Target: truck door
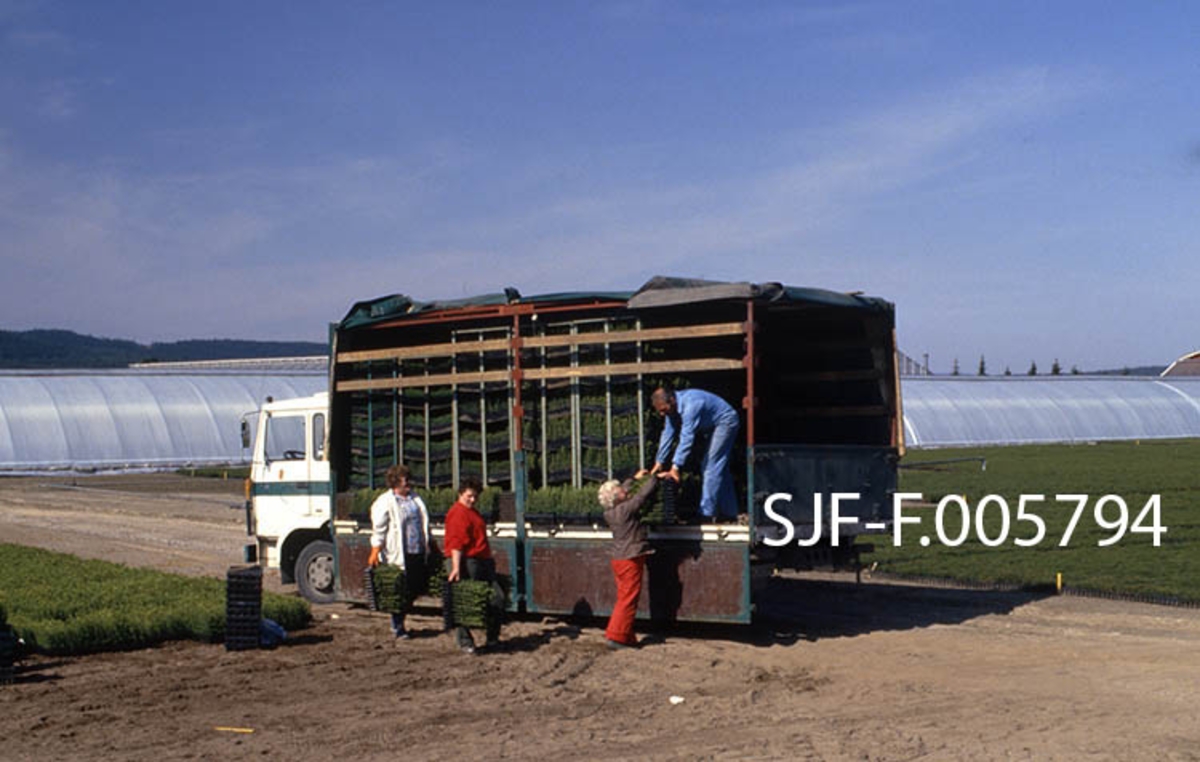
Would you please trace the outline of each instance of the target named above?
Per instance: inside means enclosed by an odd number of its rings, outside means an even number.
[[[267,497],[274,510],[257,512],[257,535],[281,537],[297,526],[318,527],[329,517],[329,501],[328,490],[329,466],[324,453],[325,431],[325,413],[308,411],[274,411],[264,416],[261,452],[255,458],[255,490],[260,502]]]

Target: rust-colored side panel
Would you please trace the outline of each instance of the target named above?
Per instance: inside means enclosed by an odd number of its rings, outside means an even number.
[[[657,621],[750,621],[748,545],[733,543],[709,543],[678,541],[662,541],[655,544],[656,553],[649,558],[639,606],[639,616]],[[527,544],[527,588],[530,594],[529,610],[538,612],[599,616],[610,615],[615,599],[615,584],[610,564],[611,543],[601,540],[528,539]]]
[[[515,553],[515,540],[511,539],[505,539],[489,538],[489,544],[496,567],[496,573],[500,575],[507,575],[512,576],[514,565],[512,560]]]
[[[340,599],[353,602],[366,602],[366,579],[364,574],[370,554],[371,527],[367,525],[364,530],[361,526],[355,533],[345,533],[339,532],[335,534],[335,555],[337,562],[337,586]]]

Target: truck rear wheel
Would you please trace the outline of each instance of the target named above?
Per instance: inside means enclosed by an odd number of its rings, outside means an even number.
[[[325,541],[314,541],[305,546],[296,562],[294,575],[302,597],[314,603],[330,603],[335,601],[334,550],[332,543]]]

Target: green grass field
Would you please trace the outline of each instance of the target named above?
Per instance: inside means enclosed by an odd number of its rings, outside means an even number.
[[[900,480],[901,491],[923,493],[925,500],[935,504],[947,495],[964,495],[974,517],[982,497],[997,494],[1006,500],[1011,521],[1006,541],[992,548],[980,541],[973,523],[966,542],[951,548],[935,534],[935,508],[905,505],[904,515],[922,518],[919,526],[904,526],[900,547],[894,547],[890,536],[873,537],[880,570],[893,574],[1027,585],[1053,585],[1058,572],[1067,586],[1082,589],[1200,601],[1200,439],[1045,446],[1028,446],[912,451],[903,459]],[[1152,495],[1160,495],[1160,525],[1166,529],[1157,548],[1150,533],[1130,531]],[[1027,510],[1043,518],[1046,535],[1033,547],[1018,547],[1016,540],[1033,541],[1038,531],[1032,520],[1016,520],[1020,495],[1045,495],[1045,502],[1029,502]],[[1097,544],[1118,534],[1122,521],[1118,504],[1109,500],[1098,517],[1112,528],[1099,526],[1095,513],[1097,500],[1108,494],[1120,496],[1127,505],[1124,536],[1106,548]],[[1054,500],[1060,494],[1082,494],[1090,497],[1065,548],[1061,543],[1077,504]],[[993,501],[984,512],[983,533],[994,540],[1002,536],[1002,509]],[[955,540],[962,530],[962,514],[957,506],[947,506],[942,521],[945,536]],[[986,471],[976,462],[918,468],[922,462],[971,457],[986,458]],[[1142,527],[1153,525],[1149,512],[1143,518]],[[931,545],[922,548],[920,537],[929,536]]]
[[[223,637],[225,620],[225,580],[187,577],[100,561],[87,561],[74,556],[16,545],[0,544],[0,606],[7,610],[8,621],[27,642],[43,653],[74,654],[142,648],[170,640],[190,639],[214,643]],[[305,627],[312,615],[307,601],[264,592],[263,615],[289,630]]]

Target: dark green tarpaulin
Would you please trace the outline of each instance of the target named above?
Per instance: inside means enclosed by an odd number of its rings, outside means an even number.
[[[405,295],[394,295],[356,303],[339,324],[339,329],[350,329],[438,310],[520,304],[585,303],[600,301],[626,301],[631,297],[631,292],[564,292],[526,297],[522,297],[516,289],[507,287],[503,293],[486,294],[458,300],[423,302],[417,301]]]
[[[657,276],[642,286],[628,302],[629,308],[634,310],[711,301],[737,300],[742,301],[753,300],[764,303],[790,303],[872,310],[891,310],[893,305],[881,299],[808,287],[793,287],[774,282],[757,284],[746,282],[724,282]]]
[[[751,300],[767,303],[788,303],[878,311],[892,311],[892,304],[881,299],[814,288],[785,286],[779,283],[722,282],[672,277],[655,276],[635,292],[561,292],[524,297],[514,288],[507,288],[501,293],[486,294],[458,300],[424,302],[399,294],[356,303],[338,325],[341,331],[438,310],[518,304],[549,304],[590,303],[600,301],[626,302],[631,311],[710,301]]]

